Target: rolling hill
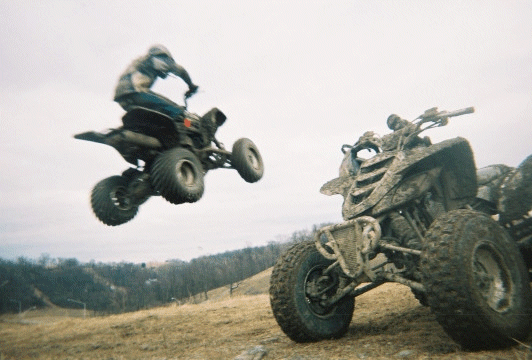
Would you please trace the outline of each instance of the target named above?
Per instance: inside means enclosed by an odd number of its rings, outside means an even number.
[[[271,268],[239,283],[230,297],[229,287],[224,287],[208,292],[207,300],[196,298],[196,303],[180,305],[173,303],[167,306],[130,313],[84,319],[80,311],[75,312],[58,309],[45,311],[30,311],[20,315],[3,316],[0,320],[0,359],[252,359],[391,359],[530,359],[532,355],[524,344],[502,351],[464,352],[446,335],[428,309],[420,305],[411,293],[409,288],[396,284],[386,284],[357,298],[355,314],[348,333],[342,339],[303,344],[294,343],[284,335],[276,323],[269,305],[268,289]]]

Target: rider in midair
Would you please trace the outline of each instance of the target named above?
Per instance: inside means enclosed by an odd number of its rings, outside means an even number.
[[[179,77],[188,85],[189,89],[184,96],[189,97],[197,91],[198,86],[193,83],[187,71],[181,66],[177,64],[166,47],[159,45],[155,45],[150,47],[147,54],[134,60],[120,77],[117,85],[115,91],[114,101],[118,102],[127,112],[133,106],[140,106],[164,113],[175,119],[183,110],[180,106],[165,97],[150,90],[156,79],[159,77],[164,79],[171,73]]]

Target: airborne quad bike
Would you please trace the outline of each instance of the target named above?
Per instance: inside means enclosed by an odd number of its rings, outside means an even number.
[[[109,145],[116,149],[125,160],[134,166],[124,171],[121,175],[108,177],[96,184],[91,193],[91,205],[96,217],[106,225],[113,226],[124,224],[134,218],[140,206],[152,196],[159,195],[172,204],[192,203],[197,201],[202,197],[204,190],[204,176],[208,170],[220,168],[234,168],[246,182],[253,183],[261,179],[264,169],[263,161],[257,146],[247,138],[238,139],[233,145],[231,153],[215,137],[216,130],[227,120],[225,114],[217,108],[213,108],[201,117],[186,110],[186,97],[182,115],[175,119],[163,113],[141,107],[133,107],[122,118],[123,126],[103,133],[90,131],[74,135],[75,138]]]
[[[471,113],[473,107],[448,113],[432,108],[411,122],[392,114],[388,119],[388,125],[393,132],[381,138],[368,131],[353,145],[341,146],[345,155],[340,168],[340,176],[322,185],[321,192],[327,195],[341,194],[344,198],[342,215],[344,222],[323,227],[316,231],[314,241],[295,244],[278,259],[270,280],[270,299],[273,313],[282,330],[295,342],[305,342],[342,337],[346,333],[353,316],[355,297],[369,291],[386,282],[395,282],[408,286],[421,304],[429,306],[446,333],[466,350],[509,346],[527,337],[531,329],[532,311],[532,296],[528,270],[531,266],[532,220],[529,213],[532,203],[532,155],[517,168],[495,165],[476,171],[472,150],[467,140],[459,137],[432,144],[429,138],[417,136],[424,130],[446,125],[450,117]]]

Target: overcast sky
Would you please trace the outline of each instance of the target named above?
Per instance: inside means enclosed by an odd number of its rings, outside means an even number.
[[[22,256],[35,259],[42,255],[100,262],[144,262],[191,258],[251,246],[260,246],[322,222],[341,221],[342,196],[328,197],[319,193],[320,185],[338,175],[342,144],[353,144],[366,129],[386,134],[385,120],[392,112],[411,120],[432,106],[447,111],[474,105],[475,114],[452,119],[447,127],[426,133],[434,142],[459,135],[470,139],[478,167],[500,162],[515,167],[532,152],[532,1],[271,1],[137,1],[5,0],[0,3],[0,258],[13,259]],[[204,197],[198,203],[175,206],[155,196],[142,206],[136,218],[121,227],[107,227],[92,215],[89,199],[91,189],[100,179],[119,174],[129,166],[112,147],[73,139],[75,133],[119,126],[123,110],[111,100],[118,76],[134,58],[143,55],[154,42],[167,45],[178,63],[185,67],[201,91],[189,101],[189,110],[201,114],[215,106],[225,112],[229,119],[216,135],[229,149],[240,136],[254,140],[265,161],[264,179],[249,185],[233,170],[219,169],[206,174]],[[157,81],[154,89],[180,102],[186,87],[178,78]]]

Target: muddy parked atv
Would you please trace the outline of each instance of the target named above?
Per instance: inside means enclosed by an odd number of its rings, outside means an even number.
[[[75,135],[75,138],[104,144],[114,147],[126,161],[134,166],[126,170],[122,174],[104,179],[94,186],[91,196],[91,204],[96,217],[106,225],[113,226],[124,224],[134,218],[140,206],[152,196],[160,195],[172,204],[192,203],[197,201],[202,197],[204,190],[204,176],[207,171],[219,168],[234,168],[246,182],[253,183],[261,179],[264,169],[262,158],[258,149],[252,141],[246,138],[241,138],[234,143],[230,153],[215,137],[216,130],[226,121],[226,117],[219,109],[214,108],[201,117],[187,111],[185,106],[183,114],[176,120],[165,114],[141,107],[132,108],[122,118],[123,126],[104,133],[90,131]]]
[[[297,343],[342,337],[347,331],[353,314],[356,297],[386,282],[396,282],[409,286],[416,297],[424,305],[430,306],[440,324],[453,339],[467,349],[491,348],[508,346],[526,338],[531,330],[532,300],[528,269],[531,265],[532,220],[528,214],[532,203],[532,155],[516,169],[498,165],[483,169],[477,173],[469,142],[460,137],[433,144],[428,137],[421,138],[418,134],[427,129],[446,125],[450,117],[471,113],[473,108],[450,112],[438,112],[435,107],[411,122],[393,115],[388,118],[388,125],[394,132],[381,138],[370,132],[365,133],[353,146],[345,145],[341,148],[345,155],[340,170],[340,176],[323,185],[321,192],[327,195],[341,194],[344,198],[342,213],[345,222],[323,227],[316,232],[315,241],[296,244],[281,256],[273,270],[270,287],[271,306],[276,320],[284,332]]]

